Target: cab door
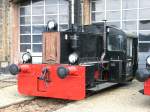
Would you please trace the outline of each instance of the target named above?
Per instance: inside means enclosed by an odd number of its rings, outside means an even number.
[[[125,33],[120,30],[113,27],[109,27],[109,29],[107,29],[107,47],[106,60],[109,60],[109,65],[111,76],[110,75],[111,79],[109,80],[113,81],[118,82],[126,81],[126,53],[127,45],[126,38],[127,40]]]

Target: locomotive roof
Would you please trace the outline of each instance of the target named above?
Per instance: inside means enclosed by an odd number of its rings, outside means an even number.
[[[125,33],[125,35],[129,38],[138,38],[136,34],[134,33],[136,32],[131,32],[123,30],[115,26],[109,25],[111,26],[107,26],[113,28],[114,28],[121,31]]]

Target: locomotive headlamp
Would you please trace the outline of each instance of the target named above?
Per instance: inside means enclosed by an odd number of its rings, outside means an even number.
[[[48,21],[47,25],[47,29],[50,30],[57,30],[57,23],[55,21],[51,20],[49,21]]]
[[[146,59],[146,64],[150,66],[150,57],[149,55]]]
[[[32,63],[32,58],[31,53],[27,52],[23,54],[22,57],[23,63]]]
[[[77,53],[73,53],[69,55],[69,61],[71,64],[75,64],[77,62],[78,58],[78,54]]]

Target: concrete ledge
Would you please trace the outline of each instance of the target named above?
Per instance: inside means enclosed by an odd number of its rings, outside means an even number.
[[[11,86],[0,89],[0,108],[3,108],[11,105],[20,103],[25,101],[34,99],[36,97],[29,97],[20,95],[17,90],[17,85],[13,85],[15,86]]]

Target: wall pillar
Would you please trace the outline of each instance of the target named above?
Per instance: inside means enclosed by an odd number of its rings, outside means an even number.
[[[19,44],[20,40],[19,36],[20,38],[19,33],[20,32],[19,29],[20,31],[19,24],[19,8],[17,4],[11,3],[10,9],[10,13],[12,18],[11,19],[11,23],[12,27],[11,25],[12,30],[11,35],[11,63],[19,63],[20,61],[20,52],[19,54],[20,48]]]

